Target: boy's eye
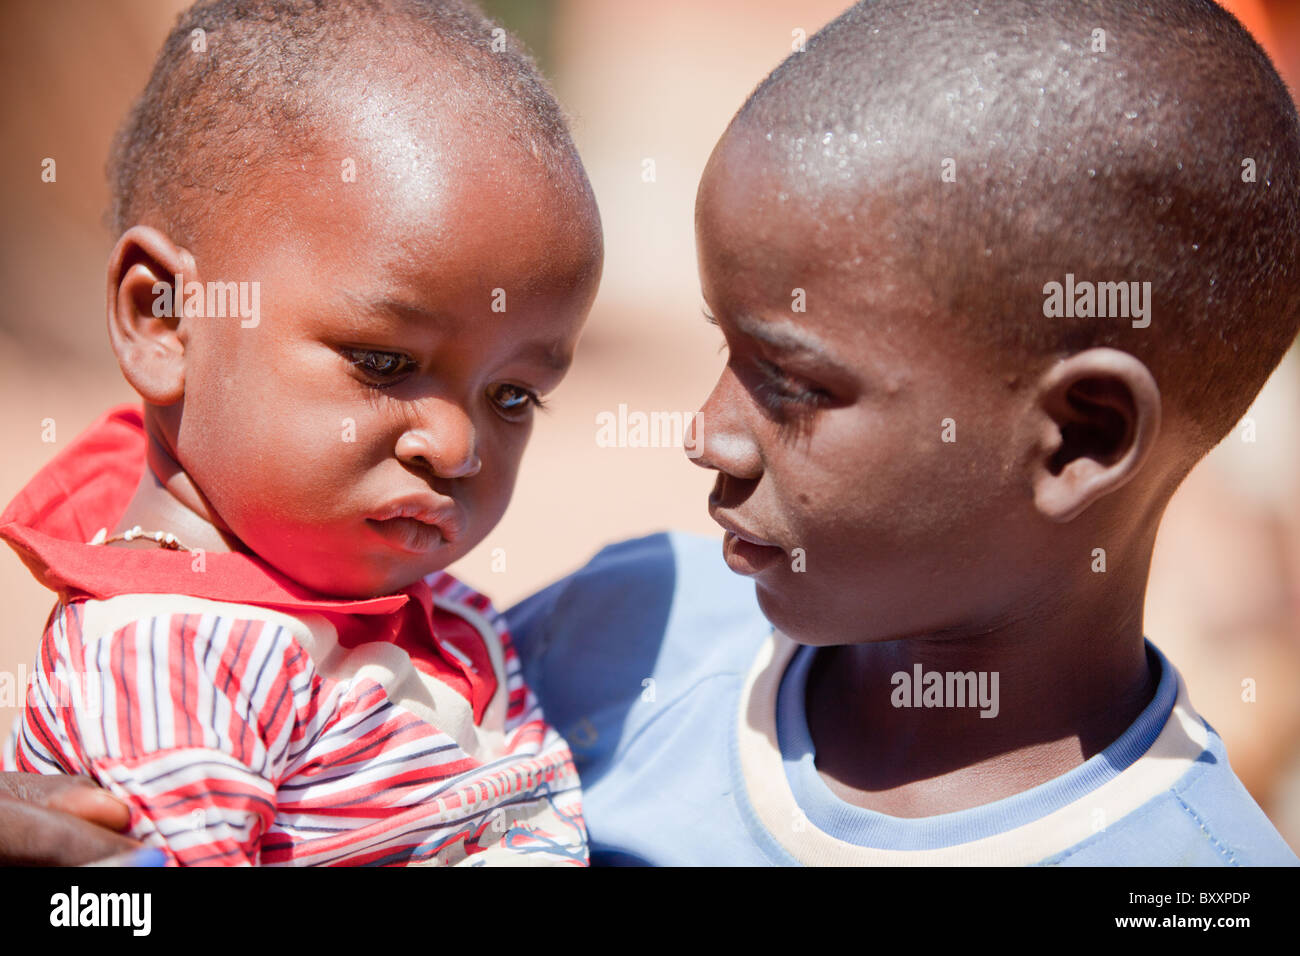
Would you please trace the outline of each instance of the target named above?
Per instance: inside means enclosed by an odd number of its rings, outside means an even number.
[[[824,389],[809,386],[784,372],[780,367],[762,358],[756,358],[756,364],[763,377],[757,389],[769,404],[780,410],[798,406],[813,407],[829,403],[834,397]]]
[[[784,371],[779,365],[755,355],[752,362],[760,375],[752,390],[768,408],[778,415],[809,411],[815,408],[835,403],[835,396],[827,390],[810,385],[803,380]],[[711,326],[720,327],[720,323],[707,307],[702,308],[703,317]],[[719,351],[730,351],[730,344],[725,336]],[[739,357],[733,355],[729,365],[740,361]]]
[[[536,393],[521,386],[505,383],[500,383],[490,387],[487,394],[490,399],[506,417],[519,418],[532,406],[541,407],[543,403]]]
[[[368,378],[382,384],[389,384],[410,371],[417,364],[407,356],[399,353],[360,349],[346,349],[343,354],[351,364]]]

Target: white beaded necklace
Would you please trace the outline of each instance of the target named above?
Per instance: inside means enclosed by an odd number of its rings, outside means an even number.
[[[88,544],[95,545],[104,545],[119,541],[129,542],[141,538],[152,540],[164,549],[171,550],[191,551],[188,547],[184,546],[173,533],[160,531],[146,532],[138,525],[125,532],[111,536],[107,536],[107,528],[101,528]]]

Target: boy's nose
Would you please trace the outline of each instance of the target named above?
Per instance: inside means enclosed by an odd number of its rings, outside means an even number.
[[[728,367],[723,372],[708,398],[692,421],[687,438],[688,457],[697,465],[740,479],[752,480],[762,475],[762,459],[751,432],[745,423],[744,408],[744,389]]]
[[[398,458],[406,463],[429,470],[437,477],[448,479],[471,477],[479,472],[482,464],[476,452],[476,432],[472,421],[461,409],[443,404],[432,414],[426,415],[421,423],[410,427],[399,437],[395,451]]]

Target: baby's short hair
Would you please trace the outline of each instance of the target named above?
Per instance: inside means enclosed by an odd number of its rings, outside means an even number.
[[[1300,126],[1291,97],[1265,54],[1236,19],[1208,0],[866,0],[828,25],[759,84],[732,124],[772,143],[785,179],[817,200],[850,209],[862,201],[892,208],[908,266],[933,293],[951,327],[1004,350],[1017,363],[1104,345],[1129,350],[1151,366],[1168,404],[1194,427],[1195,458],[1209,449],[1238,421],[1296,336],[1300,321]],[[1081,282],[1150,281],[1153,305],[1149,329],[1120,318],[1046,316],[1048,283],[1065,283],[1068,272]]]
[[[553,167],[579,163],[562,111],[531,58],[506,31],[464,0],[200,0],[179,16],[156,61],[150,80],[117,135],[108,169],[112,196],[111,225],[118,233],[148,217],[183,244],[210,214],[207,201],[240,194],[266,165],[301,148],[312,123],[330,116],[332,93],[369,63],[363,57],[391,56],[395,71],[433,70],[454,75],[437,107],[449,107],[459,123],[488,125]]]

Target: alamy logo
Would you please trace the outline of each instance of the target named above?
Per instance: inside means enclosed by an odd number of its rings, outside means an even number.
[[[18,672],[0,671],[0,710],[23,706],[38,708],[45,703],[58,708],[75,708],[79,714],[88,717],[100,717],[103,712],[103,689],[105,682],[102,673],[71,670],[57,670],[41,680],[40,671],[27,672],[25,665],[20,665]]]
[[[239,317],[242,328],[256,328],[260,321],[260,281],[225,282],[209,281],[206,285],[197,281],[183,282],[183,274],[175,274],[173,283],[155,282],[152,287],[154,298],[152,313],[155,317],[205,317],[214,318]]]
[[[891,703],[895,708],[914,707],[920,708],[981,707],[980,718],[995,718],[999,711],[999,672],[950,672],[924,671],[920,663],[914,665],[913,672],[899,671],[892,674],[891,681],[895,688],[891,694]]]
[[[604,448],[683,448],[688,457],[694,458],[702,455],[703,421],[699,413],[656,411],[647,412],[629,409],[625,403],[620,403],[616,411],[601,411],[595,416],[597,446]]]
[[[1106,282],[1076,281],[1073,273],[1067,273],[1064,284],[1054,281],[1048,282],[1043,288],[1044,299],[1043,316],[1050,318],[1098,317],[1103,318],[1131,318],[1133,328],[1147,328],[1151,321],[1151,282]]]
[[[50,924],[55,927],[130,927],[134,936],[148,936],[151,931],[151,894],[147,892],[124,893],[81,893],[78,886],[73,885],[68,893],[56,893],[51,898]]]

